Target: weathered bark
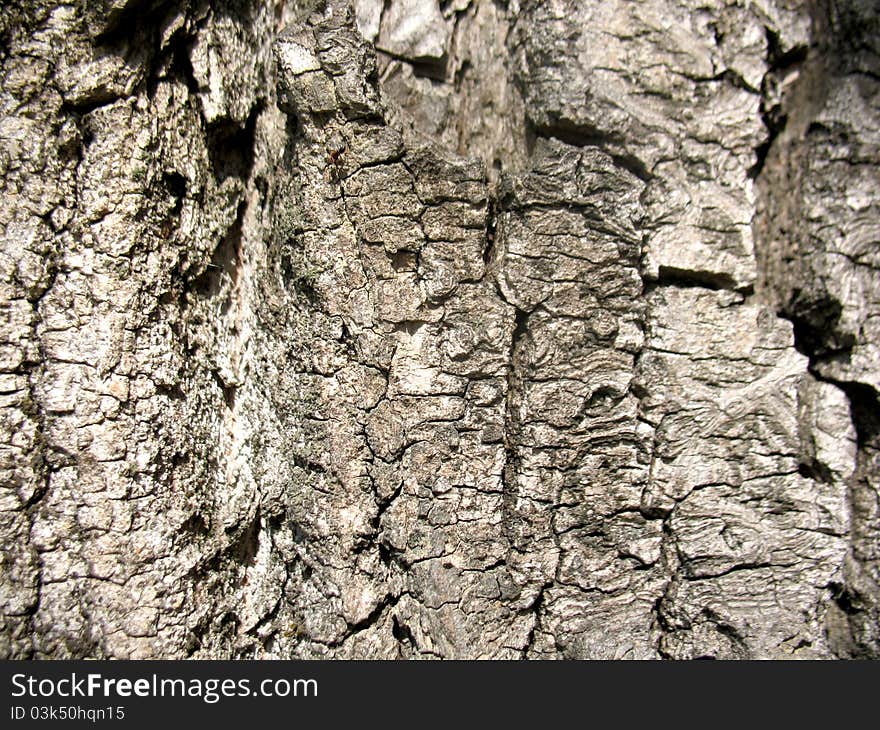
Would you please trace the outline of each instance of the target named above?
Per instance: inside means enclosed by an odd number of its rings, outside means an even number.
[[[873,3],[533,0],[369,0],[286,3],[281,0],[40,2],[12,2],[2,10],[2,361],[2,654],[12,657],[377,657],[537,658],[843,657],[880,656],[880,419],[877,408],[880,214],[880,29]]]

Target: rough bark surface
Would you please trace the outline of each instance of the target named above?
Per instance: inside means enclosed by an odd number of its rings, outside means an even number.
[[[717,0],[444,0],[194,0],[178,3],[155,0],[14,0],[0,9],[0,171],[2,175],[0,382],[4,439],[0,451],[0,653],[6,657],[648,658],[880,657],[880,17],[871,0]]]

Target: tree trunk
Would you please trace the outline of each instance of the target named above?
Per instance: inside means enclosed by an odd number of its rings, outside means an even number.
[[[0,654],[13,658],[656,658],[880,658],[880,19],[871,0],[735,2],[588,0],[214,0],[13,0],[0,9],[2,226],[0,352],[3,434],[0,509]]]

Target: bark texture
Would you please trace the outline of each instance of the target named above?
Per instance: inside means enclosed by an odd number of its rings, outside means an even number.
[[[872,0],[642,0],[328,0],[310,1],[12,0],[0,10],[2,210],[0,385],[4,437],[0,452],[0,653],[8,657],[647,658],[880,657],[880,17]]]

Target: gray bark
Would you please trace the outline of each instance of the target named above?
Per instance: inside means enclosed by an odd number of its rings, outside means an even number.
[[[0,448],[0,653],[6,657],[503,658],[839,658],[880,656],[880,131],[880,17],[870,0],[736,2],[552,0],[161,1],[153,0],[12,1],[0,9],[2,225],[0,351],[3,444]]]

